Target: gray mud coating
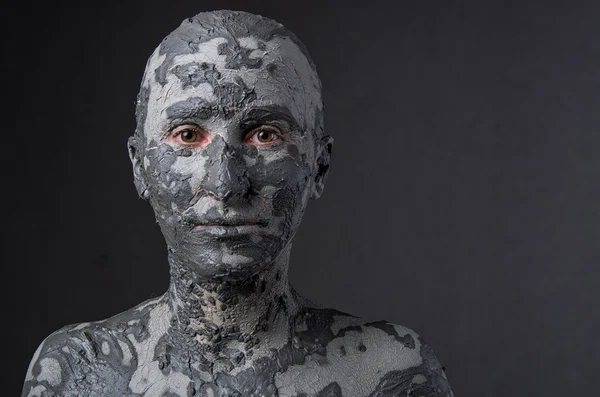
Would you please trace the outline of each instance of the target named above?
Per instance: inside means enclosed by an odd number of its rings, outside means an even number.
[[[453,396],[445,376],[430,347],[413,330],[383,321],[369,323],[336,310],[320,308],[298,295],[289,284],[287,276],[291,244],[309,200],[320,197],[328,173],[333,139],[324,134],[321,89],[315,66],[301,42],[278,22],[245,12],[213,11],[187,19],[161,43],[149,59],[137,99],[135,134],[127,141],[138,195],[150,203],[166,241],[171,283],[167,293],[106,320],[67,326],[47,337],[35,353],[26,377],[22,397],[119,396],[283,397]],[[185,144],[171,131],[186,124],[205,132],[208,139],[201,144]],[[278,132],[270,145],[257,143],[251,135],[265,126]]]
[[[385,350],[392,349],[403,351],[405,347],[359,319],[331,309],[308,308],[300,311],[291,321],[292,331],[283,344],[264,355],[253,336],[234,329],[213,331],[223,333],[223,338],[217,343],[207,346],[197,343],[182,330],[182,325],[172,318],[173,326],[159,336],[153,333],[153,316],[166,303],[164,298],[149,302],[113,318],[92,324],[65,327],[49,337],[40,348],[39,356],[56,361],[60,367],[74,371],[61,371],[61,381],[54,384],[44,380],[30,383],[44,386],[49,395],[81,395],[100,396],[108,390],[116,390],[126,396],[152,395],[161,396],[168,392],[176,396],[188,395],[213,396],[386,396],[412,395],[406,392],[412,390],[426,396],[443,396],[452,395],[441,368],[430,347],[417,337],[418,345],[397,357],[399,362],[411,358],[402,365],[395,361],[382,363],[388,370],[381,372],[381,368],[372,368],[377,377],[361,379],[369,386],[370,393],[357,394],[349,380],[368,371],[368,365],[375,365],[378,360],[386,359]],[[354,350],[343,364],[333,347],[340,343],[350,343],[359,334],[376,336],[367,340],[368,349],[378,350],[372,358],[367,357],[362,366],[354,367],[364,353]],[[153,367],[156,381],[141,394],[130,390],[131,381],[138,379],[139,368]],[[294,380],[303,369],[309,372],[304,378],[311,387],[307,388],[301,383],[286,383],[289,373]],[[31,371],[34,378],[43,372],[39,359],[32,367]],[[415,336],[414,331],[390,324],[397,332]],[[104,342],[110,346],[110,354],[105,354],[100,347]],[[353,329],[340,329],[340,324],[353,323]],[[237,342],[238,349],[224,347],[233,341]],[[274,304],[271,310],[282,310],[281,304]],[[411,360],[420,357],[419,364],[411,366]],[[181,387],[173,387],[173,382],[181,380]],[[344,372],[336,373],[336,362]],[[166,380],[162,387],[153,387],[161,381]],[[347,369],[353,367],[356,373],[348,374]],[[132,325],[131,317],[134,312],[137,317]],[[365,385],[359,385],[363,390],[367,390]],[[215,359],[206,359],[214,354]]]

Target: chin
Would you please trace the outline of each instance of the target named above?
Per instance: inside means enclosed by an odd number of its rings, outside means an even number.
[[[275,236],[241,235],[226,235],[218,237],[189,238],[177,244],[179,248],[174,253],[182,260],[181,264],[186,264],[197,276],[206,279],[241,282],[249,279],[273,266],[277,258],[285,246],[283,239]]]

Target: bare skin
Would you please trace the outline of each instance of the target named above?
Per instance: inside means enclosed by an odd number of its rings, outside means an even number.
[[[35,353],[26,378],[22,396],[290,396],[348,397],[385,396],[453,396],[445,376],[430,347],[411,329],[381,321],[371,323],[335,310],[321,308],[298,295],[289,284],[287,274],[292,240],[309,200],[321,196],[328,170],[333,139],[323,133],[321,85],[306,50],[293,34],[272,20],[246,13],[221,11],[200,14],[186,21],[165,40],[149,59],[138,99],[138,127],[128,146],[139,196],[150,202],[167,243],[171,280],[167,293],[107,320],[68,326],[47,337]]]

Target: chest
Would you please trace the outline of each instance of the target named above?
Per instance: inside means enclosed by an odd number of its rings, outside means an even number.
[[[369,349],[358,341],[355,346],[347,341],[331,342],[319,351],[308,353],[291,346],[259,357],[248,357],[236,355],[212,362],[191,359],[185,355],[171,355],[167,357],[161,357],[149,363],[139,365],[129,384],[131,391],[138,395],[146,397],[178,396],[235,397],[303,397],[313,396],[320,397],[365,397],[369,395],[382,377],[388,370],[385,353],[373,348]]]

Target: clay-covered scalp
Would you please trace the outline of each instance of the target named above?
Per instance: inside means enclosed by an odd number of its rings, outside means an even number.
[[[320,308],[300,296],[290,287],[287,276],[291,244],[309,199],[321,196],[329,167],[333,139],[324,133],[321,85],[314,66],[303,44],[290,32],[274,20],[243,12],[223,10],[203,13],[186,20],[159,45],[147,63],[137,102],[137,129],[127,143],[139,195],[150,203],[167,244],[171,280],[167,293],[106,320],[67,326],[46,338],[35,353],[28,371],[22,396],[267,397],[333,397],[452,396],[446,377],[430,347],[413,330],[383,321],[369,322],[335,310]]]

